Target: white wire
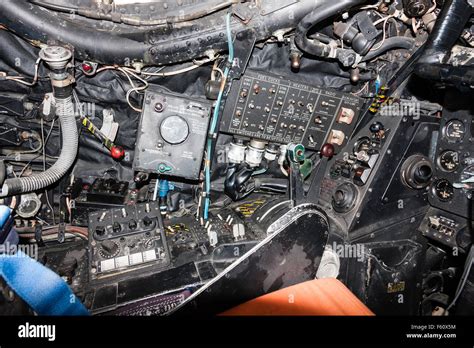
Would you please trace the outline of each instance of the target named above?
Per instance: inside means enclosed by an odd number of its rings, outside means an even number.
[[[28,86],[32,86],[35,85],[38,79],[39,64],[41,60],[41,58],[38,58],[35,63],[35,73],[32,82],[23,81],[24,77],[20,76],[7,76],[6,75],[5,80],[12,81]]]
[[[159,188],[160,184],[158,179],[157,178],[155,185],[153,197],[153,201],[156,201],[157,200]]]
[[[375,22],[374,21],[374,25],[378,24],[382,22],[383,22],[383,36],[382,40],[377,47],[373,47],[370,51],[374,51],[380,48],[384,43],[386,39],[386,26],[388,22],[389,19],[395,17],[392,15],[390,15],[386,17]]]
[[[142,75],[151,76],[156,76],[161,77],[172,76],[191,71],[198,68],[204,64],[211,62],[218,58],[218,56],[216,56],[211,58],[207,58],[201,61],[198,61],[194,60],[192,65],[188,67],[180,69],[174,71],[159,73],[152,73],[144,71],[140,71]]]
[[[364,91],[368,86],[370,82],[371,81],[367,81],[360,90],[356,92],[352,92],[351,94],[353,95],[357,95]]]
[[[188,67],[181,69],[169,72],[159,73],[154,73],[143,71],[137,71],[128,67],[115,66],[109,65],[104,66],[96,70],[96,74],[106,70],[117,70],[123,73],[127,78],[132,88],[126,92],[126,102],[133,110],[138,112],[142,112],[142,109],[135,106],[131,103],[130,98],[131,94],[135,92],[140,93],[147,89],[149,85],[147,81],[143,78],[138,75],[138,74],[142,75],[146,77],[155,76],[161,77],[172,76],[180,74],[191,71],[200,67],[203,65],[215,60],[220,56],[216,55],[199,61],[194,60],[192,65]],[[143,86],[138,86],[133,82],[132,77],[143,83]]]
[[[131,104],[130,97],[131,93],[135,92],[139,93],[144,90],[149,86],[148,82],[137,75],[128,68],[117,68],[121,71],[126,75],[132,85],[133,88],[127,91],[126,98],[127,102],[132,109],[138,112],[142,112],[142,109],[136,107]],[[132,79],[131,79],[130,75],[134,77],[143,83],[145,85],[136,87],[133,83]]]

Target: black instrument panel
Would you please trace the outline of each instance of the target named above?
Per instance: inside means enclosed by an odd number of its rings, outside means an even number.
[[[432,206],[465,218],[473,219],[472,212],[472,191],[474,191],[474,182],[470,182],[474,176],[474,139],[472,136],[472,116],[466,111],[459,111],[455,112],[445,111],[441,121],[437,144],[436,145],[434,174],[431,186],[429,192],[429,201]]]
[[[283,143],[300,143],[309,149],[319,149],[325,142],[329,142],[337,147],[341,147],[352,130],[358,116],[362,103],[358,97],[348,94],[312,86],[274,75],[247,70],[241,80],[234,82],[228,96],[220,129],[221,132],[255,138],[270,142]]]

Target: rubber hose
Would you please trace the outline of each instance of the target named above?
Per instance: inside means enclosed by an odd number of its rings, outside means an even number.
[[[295,42],[298,47],[303,51],[314,56],[327,57],[330,51],[328,45],[324,44],[317,40],[313,39],[314,40],[309,39],[307,35],[311,28],[329,18],[339,13],[346,11],[350,8],[364,3],[366,0],[344,0],[342,1],[332,1],[326,2],[316,8],[303,18],[299,23],[296,29]]]
[[[473,12],[473,7],[465,0],[447,0],[444,5],[442,10],[435,24],[432,32],[428,39],[423,53],[419,60],[419,63],[446,63],[450,56],[451,50],[460,36],[466,24]]]
[[[2,187],[1,197],[36,191],[49,186],[60,180],[64,176],[74,163],[78,149],[78,131],[74,111],[74,106],[71,97],[61,99],[56,99],[56,112],[60,122],[61,128],[63,146],[59,157],[52,167],[41,173],[29,177],[6,179]]]
[[[362,58],[361,62],[368,61],[381,55],[390,50],[397,48],[402,48],[407,50],[412,49],[415,43],[415,39],[407,37],[392,37],[387,39],[386,39],[382,46],[374,51],[370,51]]]
[[[98,63],[123,65],[127,62],[135,60],[142,61],[146,65],[164,65],[188,61],[206,56],[209,49],[219,52],[227,50],[227,41],[222,39],[226,33],[226,27],[224,23],[212,16],[199,19],[189,22],[189,26],[182,24],[170,27],[165,26],[154,29],[138,30],[135,26],[131,32],[128,25],[124,31],[95,30],[92,26],[86,26],[82,21],[78,22],[68,20],[54,12],[22,0],[0,0],[0,24],[4,24],[8,29],[25,39],[47,42],[53,40],[73,45],[75,57],[81,60],[91,60]],[[306,14],[318,7],[325,0],[300,0],[290,5],[282,7],[270,13],[263,15],[257,11],[249,23],[245,24],[238,20],[232,20],[232,32],[254,31],[258,41],[266,39],[282,28],[293,28],[294,23],[298,23]],[[189,30],[190,25],[195,26],[195,30]]]
[[[81,58],[94,57],[100,60],[109,61],[113,58],[114,62],[125,59],[133,60],[135,59],[147,61],[147,50],[152,46],[129,39],[117,36],[98,30],[92,30],[70,21],[65,21],[55,13],[22,0],[0,0],[0,23],[4,24],[10,29],[22,37],[37,40],[39,39],[45,42],[52,39],[67,43],[81,49],[81,52],[88,52]]]

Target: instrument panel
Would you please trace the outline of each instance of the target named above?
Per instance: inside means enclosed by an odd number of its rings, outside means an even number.
[[[331,143],[337,148],[341,147],[352,130],[360,111],[362,103],[360,99],[350,94],[342,93],[305,84],[274,75],[247,70],[245,74],[240,81],[234,82],[228,96],[221,125],[221,132],[279,143],[302,143],[307,149],[319,150],[323,144],[327,142]]]
[[[138,171],[183,178],[196,181],[199,177],[210,118],[211,105],[207,101],[194,98],[189,98],[158,88],[148,90],[145,94],[145,100],[137,138],[133,168]]]
[[[436,146],[434,177],[429,192],[429,201],[432,206],[472,220],[472,207],[471,200],[474,187],[474,143],[472,135],[472,116],[467,112],[462,111],[454,112],[445,111],[441,122],[440,129]]]

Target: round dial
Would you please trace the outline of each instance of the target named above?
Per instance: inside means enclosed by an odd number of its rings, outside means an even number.
[[[443,130],[444,137],[449,141],[455,142],[459,142],[463,140],[466,131],[465,126],[463,122],[459,120],[450,120],[445,126]]]
[[[453,198],[454,194],[454,189],[452,185],[448,180],[444,179],[440,179],[434,183],[433,190],[433,194],[440,200],[444,202],[449,201]]]
[[[447,172],[452,172],[456,170],[459,166],[459,153],[455,151],[448,150],[443,152],[442,152],[438,158],[438,164],[441,169]]]
[[[168,143],[174,145],[179,144],[185,141],[189,134],[189,127],[187,122],[182,117],[174,115],[176,116],[170,116],[163,120],[160,126],[160,133],[163,139]]]

